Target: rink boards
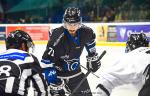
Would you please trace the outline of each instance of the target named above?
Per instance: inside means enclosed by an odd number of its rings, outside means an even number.
[[[127,23],[82,23],[85,25],[89,27],[93,30],[96,35],[96,38],[97,46],[125,46],[125,43],[129,35],[133,33],[137,33],[144,32],[147,36],[150,41],[150,22],[129,22]],[[51,30],[58,27],[62,26],[62,24],[1,24],[0,27],[0,44],[4,44],[5,37],[11,32],[15,30],[21,30],[25,31],[30,34],[30,35],[35,43],[36,44],[47,44],[48,39],[50,38],[49,35],[51,34]]]

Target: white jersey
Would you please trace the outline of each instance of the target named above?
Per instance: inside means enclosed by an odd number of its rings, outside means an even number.
[[[140,83],[141,85],[143,81],[143,85],[144,84],[143,80],[145,79],[145,75],[142,73],[144,73],[146,68],[150,63],[150,48],[148,47],[142,47],[138,48],[128,53],[125,53],[118,61],[113,64],[113,67],[112,67],[104,72],[100,74],[100,77],[99,84],[102,84],[109,92],[110,94],[112,90],[115,86],[116,87],[120,85],[127,84],[132,84],[136,85]]]
[[[33,80],[32,81],[34,82],[32,82],[35,89],[38,93],[37,93],[33,96],[47,96],[47,86],[43,76],[41,72],[41,69],[39,65],[38,59],[34,56],[24,51],[15,49],[10,49],[5,52],[0,54],[0,92],[1,96],[5,96],[7,94],[19,94],[21,96],[25,96],[27,95],[27,91],[29,86],[29,81]]]

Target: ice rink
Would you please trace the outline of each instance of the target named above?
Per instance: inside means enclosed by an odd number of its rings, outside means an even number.
[[[97,46],[97,51],[100,55],[105,49],[107,51],[106,55],[103,57],[101,61],[102,65],[101,67],[95,74],[99,76],[99,73],[103,70],[104,70],[109,67],[111,66],[112,62],[113,62],[118,59],[119,56],[124,53],[124,49],[126,48],[122,47],[116,47],[112,46],[114,47],[106,46]],[[137,93],[138,95],[138,91],[134,86],[130,85],[124,85],[119,87],[118,87],[114,89],[111,95],[112,96],[138,96]],[[98,80],[98,78],[92,74],[91,73],[88,77],[88,79],[91,89],[93,93],[95,92],[95,88],[97,84]],[[43,53],[46,47],[46,45],[42,45],[40,44],[41,45],[36,45],[35,48],[35,52],[33,54],[38,57],[39,61],[40,60]],[[81,57],[81,63],[85,68],[86,66],[86,56],[87,52],[84,50]],[[0,45],[0,48],[1,52],[5,51],[5,47],[4,45]],[[32,88],[30,88],[30,92],[29,96],[33,96]],[[81,70],[85,73],[88,72],[84,69]],[[95,94],[92,95],[95,96]]]

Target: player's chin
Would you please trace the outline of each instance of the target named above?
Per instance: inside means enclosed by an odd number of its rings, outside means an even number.
[[[73,33],[77,30],[69,30],[70,33]]]
[[[71,34],[75,34],[76,32],[76,30],[69,30],[70,35]]]

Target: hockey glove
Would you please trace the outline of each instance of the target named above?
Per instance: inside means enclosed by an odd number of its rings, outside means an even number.
[[[64,82],[64,80],[60,80],[59,78],[59,82],[58,80],[57,84],[50,83],[52,84],[49,85],[50,89],[50,92],[52,96],[68,96],[72,93],[71,92],[69,88]]]
[[[87,60],[87,65],[88,71],[92,70],[90,71],[95,72],[100,68],[101,65],[100,58],[97,53],[93,56],[86,56]]]
[[[53,83],[57,82],[57,78],[58,80],[56,70],[54,67],[48,67],[50,68],[45,68],[44,71],[44,75],[47,81],[48,85],[52,83]]]

